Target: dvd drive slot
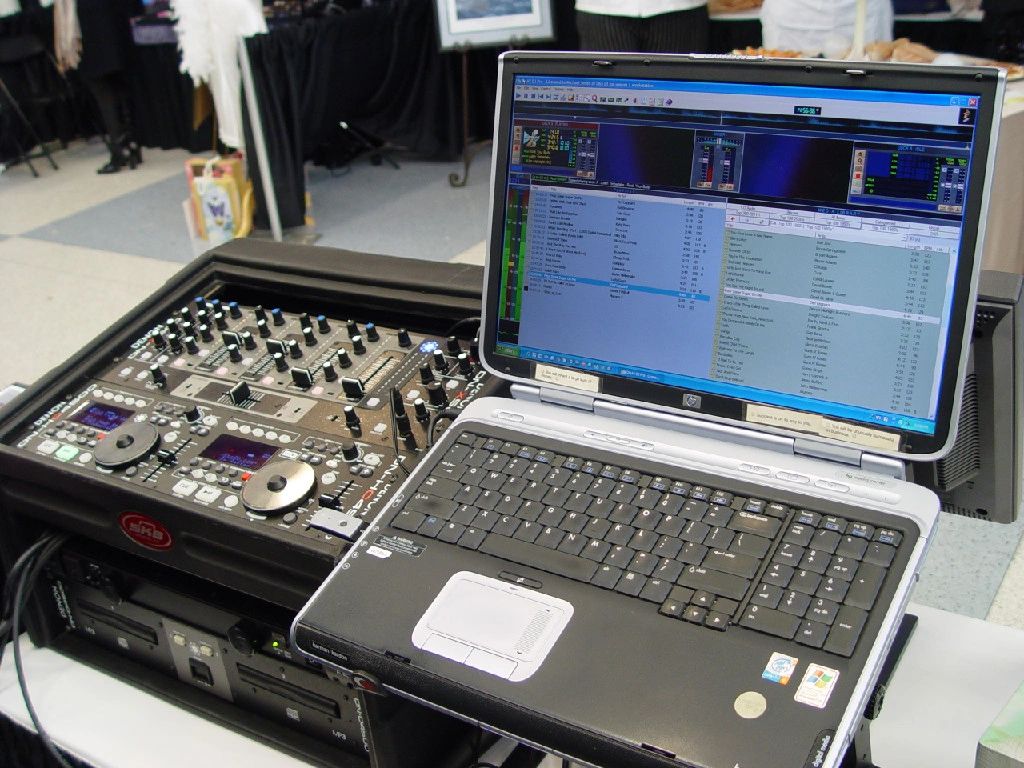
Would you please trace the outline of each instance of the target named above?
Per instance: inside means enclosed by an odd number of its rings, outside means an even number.
[[[153,645],[157,645],[157,633],[148,626],[125,617],[85,601],[78,601],[78,610],[81,614],[126,634],[142,640]]]
[[[237,669],[240,679],[248,684],[300,704],[308,708],[333,717],[339,717],[339,706],[335,701],[266,674],[248,666],[238,664]]]

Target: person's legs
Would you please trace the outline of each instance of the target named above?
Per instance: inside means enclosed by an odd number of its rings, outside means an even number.
[[[639,50],[638,20],[626,17],[589,13],[578,11],[576,14],[577,28],[580,40],[580,50],[589,51],[623,51],[630,52]]]
[[[642,50],[646,52],[673,53],[706,53],[709,45],[709,19],[706,5],[694,9],[661,14],[644,19],[644,37]]]
[[[111,155],[110,160],[97,171],[103,174],[117,172],[124,164],[130,164],[133,169],[139,158],[131,153],[128,148],[127,125],[124,115],[125,103],[124,86],[117,74],[109,74],[96,78],[90,78],[85,81],[97,104]]]

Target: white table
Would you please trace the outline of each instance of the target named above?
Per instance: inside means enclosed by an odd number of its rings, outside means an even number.
[[[910,611],[919,616],[919,624],[889,688],[881,716],[872,726],[873,758],[880,768],[971,768],[978,739],[1024,678],[1024,632],[913,604]],[[305,764],[272,748],[217,725],[121,681],[49,650],[32,648],[23,639],[29,689],[45,727],[59,744],[97,768],[179,768],[190,765],[243,765],[250,768],[299,768]],[[14,672],[10,647],[0,670],[0,713],[30,728]]]

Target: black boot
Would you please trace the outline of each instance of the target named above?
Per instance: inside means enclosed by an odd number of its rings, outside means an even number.
[[[128,158],[129,168],[133,170],[142,163],[142,158],[140,145],[133,139],[130,139],[127,144]]]
[[[130,154],[126,145],[124,135],[117,138],[110,137],[107,142],[110,152],[110,158],[108,162],[97,170],[97,174],[110,174],[118,172],[125,164],[129,162]]]

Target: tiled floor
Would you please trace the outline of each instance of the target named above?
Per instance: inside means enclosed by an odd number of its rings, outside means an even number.
[[[94,169],[104,162],[105,148],[98,143],[79,143],[57,154],[60,171],[40,167],[41,178],[35,180],[24,167],[13,167],[0,175],[0,282],[4,297],[0,315],[0,383],[33,380],[89,341],[193,257],[193,247],[186,233],[180,204],[187,194],[183,173],[184,151],[146,150],[143,167],[109,176],[97,176]],[[466,189],[452,189],[446,180],[457,164],[419,162],[400,158],[401,171],[357,161],[350,172],[338,177],[315,167],[308,172],[319,244],[431,260],[483,264],[489,199],[489,158],[477,157]],[[1003,526],[945,515],[913,600],[940,608],[1024,629],[1024,549],[1018,549],[1024,522]]]

